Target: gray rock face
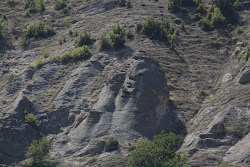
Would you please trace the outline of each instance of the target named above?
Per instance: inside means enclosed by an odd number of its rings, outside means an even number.
[[[0,144],[1,155],[8,161],[13,161],[7,158],[13,157],[17,159],[24,159],[24,154],[33,139],[37,139],[41,135],[51,135],[54,141],[54,146],[53,153],[65,157],[73,157],[84,156],[95,152],[102,153],[106,142],[100,138],[112,136],[116,137],[120,143],[124,142],[133,141],[142,136],[151,137],[163,130],[173,130],[178,120],[174,113],[168,110],[168,105],[169,95],[167,83],[164,72],[156,61],[144,52],[139,52],[134,55],[125,59],[102,53],[93,56],[90,60],[82,62],[79,66],[72,70],[69,75],[62,78],[60,83],[61,87],[56,95],[52,95],[55,98],[49,101],[55,106],[49,111],[44,112],[44,99],[39,98],[46,92],[54,91],[53,85],[60,75],[61,66],[56,64],[48,64],[39,70],[34,72],[29,69],[22,75],[15,80],[12,85],[6,92],[10,97],[17,96],[11,104],[13,108],[7,110],[1,118],[0,127],[1,131]],[[37,115],[40,123],[39,131],[34,130],[31,126],[24,122],[24,109]]]
[[[75,155],[80,153],[85,154],[88,141],[107,135],[115,136],[119,141],[124,142],[130,140],[134,140],[141,136],[145,136],[150,137],[164,129],[169,130],[174,127],[175,121],[174,115],[168,109],[168,89],[166,80],[163,72],[157,62],[143,52],[139,52],[134,56],[118,66],[117,70],[109,76],[101,90],[98,99],[89,112],[83,112],[76,121],[77,123],[69,132],[70,139],[67,145],[61,145],[60,138],[59,138],[57,148],[62,147],[64,148],[60,151],[62,155]],[[79,147],[80,144],[83,147]],[[69,154],[68,150],[71,150]]]
[[[250,68],[249,67],[245,67],[247,68],[244,68],[240,74],[238,81],[240,84],[246,84],[250,82]]]

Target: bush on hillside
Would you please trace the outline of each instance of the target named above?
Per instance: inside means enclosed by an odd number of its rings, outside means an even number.
[[[31,113],[29,113],[25,110],[24,114],[25,112],[25,122],[29,124],[34,128],[37,129],[39,126],[38,119],[37,121],[37,116]]]
[[[56,0],[55,3],[54,9],[55,8],[57,10],[63,10],[67,5],[66,0]]]
[[[75,42],[75,46],[78,47],[80,47],[84,45],[88,45],[93,43],[93,39],[91,38],[90,33],[86,32],[86,30],[84,30],[84,32],[80,34],[79,35]]]
[[[103,34],[101,34],[99,42],[99,50],[104,50],[112,48],[111,47],[110,40],[106,35],[104,32]]]
[[[52,148],[52,141],[49,139],[45,138],[41,140],[33,140],[33,141],[29,147],[28,146],[28,150],[25,155],[28,158],[32,158],[33,162],[33,166],[37,166],[41,165],[42,161],[43,161],[45,156],[48,155],[49,152]]]
[[[220,27],[226,24],[226,19],[221,12],[220,9],[216,7],[215,9],[214,7],[214,12],[212,13],[211,20],[211,24],[216,28]]]
[[[46,26],[43,24],[39,24],[35,25],[31,24],[32,25],[27,26],[27,28],[23,30],[23,33],[25,38],[40,37],[44,38],[47,37],[55,35],[55,32],[53,28],[48,26]]]
[[[213,30],[213,27],[209,19],[208,18],[204,18],[202,19],[198,22],[200,27],[203,28],[201,29],[205,31],[209,31]]]
[[[153,141],[149,141],[148,139],[143,138],[139,139],[138,147],[131,152],[129,159],[129,166],[132,167],[186,167],[185,162],[184,164],[185,158],[176,153],[183,141],[183,138],[172,133],[166,134],[163,131],[161,134],[154,136]]]
[[[169,4],[168,5],[168,9],[171,13],[175,13],[181,10],[181,5],[183,0],[170,0]]]
[[[112,137],[106,142],[104,150],[107,152],[109,152],[117,150],[119,147],[119,143],[117,139],[113,137]]]
[[[89,58],[91,56],[91,52],[89,47],[85,45],[80,48],[73,50],[71,56],[75,62],[76,61],[83,59]]]
[[[110,32],[110,37],[112,46],[116,49],[118,49],[124,47],[125,41],[125,34],[126,36],[125,32],[124,27],[119,25],[118,23],[117,26],[112,27],[112,32]]]
[[[146,21],[141,27],[136,26],[136,31],[140,31],[138,30],[141,29],[140,32],[145,35],[153,39],[159,39],[163,40],[166,39],[166,33],[164,29],[164,25],[163,21],[158,20],[153,18],[154,17],[148,17],[147,16]]]

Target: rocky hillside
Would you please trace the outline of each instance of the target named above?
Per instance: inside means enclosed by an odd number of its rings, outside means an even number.
[[[0,41],[0,166],[27,166],[30,162],[26,159],[25,154],[32,141],[46,137],[54,141],[47,166],[128,166],[128,156],[136,145],[138,138],[144,136],[150,139],[163,130],[167,132],[173,132],[184,137],[184,143],[178,152],[185,153],[190,153],[186,163],[191,166],[250,166],[250,111],[249,107],[250,97],[250,63],[248,58],[250,43],[250,6],[248,1],[242,1],[241,10],[237,12],[239,23],[226,26],[222,26],[209,31],[203,31],[194,17],[197,12],[197,5],[185,6],[179,11],[171,13],[168,8],[169,0],[131,0],[131,7],[124,7],[116,0],[65,0],[65,6],[56,6],[54,1],[45,1],[45,9],[40,5],[29,4],[27,0],[1,0],[0,5],[0,17],[2,18],[3,36]],[[117,24],[123,25],[126,33],[131,32],[134,37],[125,39],[125,46],[116,48],[100,50],[99,46],[102,32],[108,35]],[[137,25],[143,25],[148,15],[164,24],[164,28],[168,33],[165,40],[159,39],[137,32]],[[79,35],[85,30],[91,37],[93,41],[89,43],[90,53],[83,58],[77,57]],[[120,148],[111,152],[105,152],[105,144],[112,138],[118,139]],[[27,33],[34,27],[28,25],[45,25],[38,28],[45,29],[42,33]],[[27,114],[32,114],[37,117],[37,124],[33,124],[27,121]],[[211,5],[210,1],[203,0],[203,4],[208,12]]]

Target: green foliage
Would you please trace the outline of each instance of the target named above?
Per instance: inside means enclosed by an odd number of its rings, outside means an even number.
[[[41,140],[33,140],[33,141],[29,147],[28,146],[28,150],[25,155],[27,158],[31,158],[33,159],[33,163],[34,165],[32,166],[37,166],[42,163],[42,160],[43,162],[45,156],[48,155],[49,152],[52,148],[52,144],[53,144],[51,140],[46,138],[45,138]]]
[[[88,46],[85,45],[80,48],[73,50],[71,56],[75,62],[76,61],[83,59],[89,58],[91,56],[91,52]]]
[[[137,33],[141,32],[141,30],[143,26],[142,24],[136,24],[136,25],[135,29]]]
[[[43,24],[39,24],[35,25],[31,24],[32,25],[27,26],[27,28],[23,30],[24,38],[40,37],[42,37],[42,38],[51,36],[55,35],[55,32],[53,28],[46,26]]]
[[[224,18],[225,16],[229,22],[234,23],[238,23],[239,20],[234,8],[233,5],[235,1],[236,0],[211,0],[211,3],[220,9],[222,14],[223,14]]]
[[[44,12],[46,10],[44,0],[37,0],[36,3],[36,7],[39,12]]]
[[[70,27],[70,26],[72,22],[72,18],[69,16],[67,17],[65,17],[62,22],[65,26]]]
[[[196,13],[198,13],[202,14],[206,13],[205,5],[203,4],[199,4],[199,6],[197,8]]]
[[[46,50],[42,50],[42,52],[41,53],[44,58],[48,58],[50,56],[48,51]]]
[[[211,20],[211,24],[216,28],[223,26],[226,22],[226,19],[221,12],[219,8],[215,7],[217,8],[214,8],[214,12],[212,14]]]
[[[170,0],[169,4],[168,5],[168,9],[171,13],[175,13],[181,10],[181,5],[183,0]]]
[[[80,47],[84,45],[88,45],[93,43],[93,39],[91,38],[90,33],[86,32],[86,30],[84,30],[84,32],[80,34],[79,35],[75,42],[75,46],[78,47]]]
[[[209,19],[208,18],[204,18],[202,19],[198,22],[200,27],[203,29],[201,30],[208,31],[213,30],[213,27]]]
[[[126,5],[126,0],[118,0],[118,6],[121,7],[125,7]]]
[[[130,39],[134,37],[134,36],[130,30],[129,29],[129,33],[128,31],[126,35],[128,39]]]
[[[171,45],[171,49],[174,49],[176,44],[175,44],[177,40],[177,36],[175,31],[171,36],[171,41],[170,39]]]
[[[158,39],[162,40],[166,39],[166,33],[164,29],[164,25],[163,21],[158,20],[153,18],[154,17],[148,17],[147,16],[146,21],[141,27],[141,28],[140,32],[145,35],[146,35],[151,38],[154,39]],[[136,31],[139,31],[140,27],[136,26]]]
[[[181,24],[181,22],[182,22],[180,18],[177,18],[173,19],[173,22],[177,24]]]
[[[166,134],[163,131],[161,134],[154,136],[154,137],[153,141],[149,141],[148,139],[142,138],[139,139],[138,147],[131,152],[129,159],[129,166],[132,167],[184,167],[186,166],[184,162],[185,158],[177,154],[176,152],[179,148],[183,142],[183,138],[172,133]]]
[[[106,142],[104,150],[107,152],[110,152],[118,149],[119,147],[119,143],[117,139],[113,137],[112,137]]]
[[[57,10],[63,10],[67,5],[66,0],[56,0],[55,3],[54,9],[55,8]]]
[[[72,58],[70,51],[67,52],[60,56],[59,60],[61,63],[65,63],[71,60]]]
[[[4,27],[2,21],[0,19],[0,40],[3,39],[4,35],[3,36],[3,31]]]
[[[240,10],[242,6],[242,2],[241,4],[240,0],[236,0],[233,5],[233,6],[235,10]]]
[[[112,46],[116,49],[118,49],[124,47],[125,41],[125,32],[124,27],[119,25],[118,23],[117,26],[112,27],[112,32],[110,32],[110,37]]]
[[[36,61],[34,67],[35,71],[36,70],[40,68],[44,65],[45,61],[43,59],[39,59],[37,60]]]
[[[246,61],[248,61],[250,57],[250,48],[248,47],[247,46],[247,50],[244,57]]]
[[[31,113],[29,113],[25,110],[24,114],[25,112],[25,122],[31,125],[33,128],[38,129],[39,125],[37,118],[37,116]]]
[[[197,21],[201,20],[202,18],[202,17],[201,13],[198,13],[194,15],[193,19]]]
[[[104,32],[102,35],[101,33],[99,44],[99,50],[101,50],[110,49],[111,47],[110,40],[106,35]]]
[[[208,96],[208,93],[204,90],[200,90],[199,95],[202,96]]]
[[[42,12],[46,10],[46,9],[45,5],[44,0],[26,0],[25,8],[27,8],[25,9],[29,8],[29,12],[32,13],[36,13],[37,11]]]

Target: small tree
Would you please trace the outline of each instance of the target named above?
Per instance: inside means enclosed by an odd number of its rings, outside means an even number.
[[[76,39],[75,44],[76,47],[82,47],[84,45],[88,45],[93,43],[93,39],[91,38],[90,33],[86,32],[86,30],[84,30],[84,32],[78,35],[80,36]]]
[[[112,45],[115,49],[118,49],[124,47],[125,41],[125,34],[126,36],[125,32],[124,27],[119,25],[118,23],[117,26],[112,27],[112,32],[110,32],[110,37]]]
[[[29,148],[28,146],[28,150],[25,155],[28,158],[32,158],[33,160],[34,167],[35,166],[41,164],[45,156],[48,155],[48,154],[52,147],[52,141],[49,139],[45,138],[41,140],[33,140],[33,141],[30,146]]]
[[[172,13],[178,12],[181,8],[181,5],[183,0],[170,0],[169,4],[168,5],[168,10]]]
[[[211,24],[216,28],[217,28],[225,24],[226,23],[226,19],[221,12],[221,11],[220,9],[216,7],[215,9],[214,7],[214,12],[212,14],[211,20]]]
[[[99,50],[101,50],[110,49],[111,45],[110,43],[110,39],[107,37],[105,33],[104,33],[102,34],[101,34],[99,42]]]
[[[164,131],[160,134],[155,136],[154,137],[153,141],[149,141],[148,139],[143,138],[139,139],[139,146],[131,152],[129,159],[129,166],[132,167],[184,167],[186,166],[184,162],[185,160],[186,159],[176,153],[183,141],[183,138],[174,134],[175,133],[164,134]]]
[[[25,122],[29,124],[34,128],[37,129],[39,126],[38,119],[37,121],[37,116],[31,113],[28,113],[25,109],[24,114],[25,112]]]

